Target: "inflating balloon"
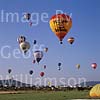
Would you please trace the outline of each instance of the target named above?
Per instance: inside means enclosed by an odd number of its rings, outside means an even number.
[[[100,84],[96,84],[96,85],[92,87],[92,90],[91,88],[89,95],[90,93],[90,97],[96,98],[94,97],[100,98]]]
[[[62,44],[63,39],[68,33],[72,26],[72,20],[70,16],[68,15],[62,14],[58,14],[53,16],[52,17],[50,20],[50,27],[51,29],[55,34],[58,38],[61,44]]]

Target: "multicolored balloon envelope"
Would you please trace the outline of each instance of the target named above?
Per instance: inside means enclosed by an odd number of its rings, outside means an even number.
[[[43,57],[43,52],[41,51],[35,51],[33,54],[35,61],[37,61],[39,63]]]
[[[72,26],[72,20],[70,16],[65,14],[59,14],[52,16],[52,19],[51,17],[49,24],[50,22],[50,27],[52,31],[53,31],[60,41],[61,45],[62,43],[63,38],[67,35],[67,34],[71,28]]]
[[[24,36],[19,36],[17,39],[17,41],[19,44],[26,41],[26,37]]]
[[[25,15],[24,13],[24,17],[26,20],[30,20],[31,16],[31,14],[30,13],[26,13]]]

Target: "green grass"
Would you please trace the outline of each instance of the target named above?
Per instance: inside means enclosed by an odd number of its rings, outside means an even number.
[[[86,99],[90,98],[89,95],[89,91],[77,91],[73,90],[75,91],[71,91],[61,92],[63,91],[60,92],[56,91],[58,92],[50,91],[52,92],[48,92],[44,91],[46,92],[41,91],[35,92],[37,91],[32,91],[22,92],[24,93],[19,92],[18,94],[0,94],[0,100],[59,100],[74,99]]]

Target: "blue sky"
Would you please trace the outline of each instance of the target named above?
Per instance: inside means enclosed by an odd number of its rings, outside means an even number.
[[[56,78],[64,77],[68,78],[69,77],[76,77],[76,78],[80,77],[84,77],[88,80],[100,80],[99,76],[100,72],[100,45],[99,47],[100,39],[100,18],[100,0],[60,0],[62,1],[54,0],[55,1],[47,0],[8,0],[10,1],[4,0],[0,0],[0,11],[4,10],[5,14],[10,12],[14,13],[17,12],[21,19],[23,11],[24,12],[37,13],[39,14],[39,22],[37,26],[33,26],[31,27],[26,23],[19,22],[18,24],[15,20],[14,24],[9,21],[8,23],[4,22],[2,23],[0,20],[0,51],[3,46],[7,45],[11,46],[10,53],[11,51],[11,55],[10,59],[3,59],[0,53],[0,74],[3,75],[7,74],[7,72],[8,68],[12,68],[13,72],[12,74],[19,74],[23,73],[24,74],[28,74],[29,70],[32,69],[35,71],[33,77],[35,77],[39,76],[40,71],[44,71],[41,67],[45,64],[47,65],[47,69],[45,71],[46,75],[44,76],[47,77],[58,77]],[[27,39],[31,44],[32,46],[32,42],[35,38],[37,40],[39,44],[45,44],[49,49],[48,53],[44,54],[44,57],[39,66],[35,64],[35,65],[32,64],[33,56],[32,56],[28,59],[24,59],[20,54],[21,58],[20,59],[16,59],[12,56],[12,52],[15,48],[19,48],[17,41],[16,41],[18,36],[21,36],[19,35],[23,35],[27,37]],[[57,10],[62,10],[63,12],[68,14],[72,14],[72,18],[73,24],[71,29],[67,36],[65,37],[63,41],[63,45],[60,45],[58,40],[57,38],[51,30],[49,26],[49,21],[51,17],[55,14]],[[47,23],[42,22],[41,20],[41,16],[44,12],[48,14]],[[69,45],[67,41],[68,37],[69,37],[71,36],[75,37],[75,41],[73,45]],[[91,69],[91,63],[95,62],[99,65],[98,66],[96,70]],[[62,70],[59,72],[57,69],[57,64],[62,61]],[[76,69],[75,65],[80,63],[81,67],[80,70]]]

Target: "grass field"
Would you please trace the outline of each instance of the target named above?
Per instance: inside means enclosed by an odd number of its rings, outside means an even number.
[[[46,92],[40,91],[34,91],[20,92],[13,94],[14,93],[10,94],[12,93],[8,94],[0,94],[0,100],[59,100],[74,99],[86,99],[90,98],[89,95],[89,91],[77,91],[73,90],[75,91],[65,91],[67,92],[59,91],[54,92],[56,91],[49,91],[51,92],[45,91]]]

